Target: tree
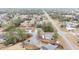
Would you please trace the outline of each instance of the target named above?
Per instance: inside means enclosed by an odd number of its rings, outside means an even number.
[[[5,35],[5,42],[4,43],[5,45],[14,44],[17,42],[16,36],[12,34],[14,33],[11,32],[7,32]]]
[[[37,24],[36,27],[38,28],[42,28],[42,25],[41,24]]]
[[[72,19],[70,17],[66,17],[64,20],[64,21],[68,21],[68,22]]]
[[[27,38],[27,34],[25,30],[23,29],[18,28],[14,28],[9,31],[15,33],[16,37],[18,41],[21,41]]]
[[[19,37],[19,41],[25,40],[27,38],[27,34],[25,30],[18,28],[16,28],[15,31],[17,33]]]
[[[24,22],[19,18],[21,17],[17,17],[17,18],[13,20],[13,24],[14,23],[17,28],[20,24],[20,23]]]
[[[46,23],[48,24],[44,23],[42,28],[44,31],[45,32],[53,32],[54,30],[54,28],[53,28],[51,23],[50,22]]]
[[[15,27],[15,23],[14,25],[11,21],[6,22],[8,23],[2,25],[2,27],[6,30],[4,31],[9,31],[9,30],[14,28]]]
[[[27,35],[26,35],[24,30],[22,29],[16,28],[14,28],[12,29],[6,33],[5,34],[5,42],[4,43],[5,45],[14,44],[18,42],[23,41],[27,38]]]
[[[52,36],[52,40],[55,39],[59,38],[58,37],[58,33],[56,31]]]

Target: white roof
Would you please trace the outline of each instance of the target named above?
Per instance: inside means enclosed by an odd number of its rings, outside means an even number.
[[[42,38],[50,39],[50,41],[52,37],[52,33],[44,33],[42,36]]]

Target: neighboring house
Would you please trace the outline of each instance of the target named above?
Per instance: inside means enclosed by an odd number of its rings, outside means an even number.
[[[25,44],[27,45],[23,45],[23,49],[24,48],[27,50],[40,50],[40,48],[35,45],[31,44]]]
[[[36,30],[35,29],[35,28],[31,26],[29,22],[27,21],[23,21],[25,22],[21,23],[20,27],[23,29],[25,29],[27,33],[31,33]]]
[[[43,21],[37,21],[36,24],[39,25],[37,24],[42,25],[43,23]]]
[[[73,21],[78,21],[78,18],[75,16],[73,16],[72,20],[73,18]]]
[[[79,24],[75,22],[66,22],[66,29],[69,30],[75,30],[77,25]]]
[[[20,15],[20,18],[23,20],[31,20],[31,16],[30,18],[29,15]]]
[[[34,19],[33,17],[31,21],[30,19],[30,25],[34,25],[36,21],[35,17]]]
[[[49,44],[48,45],[42,46],[40,50],[55,50],[58,46],[59,45],[55,45]]]
[[[23,24],[22,22],[20,26],[24,27],[28,27],[29,25],[28,21],[24,21]]]
[[[63,15],[61,16],[72,18],[74,16],[72,15]]]
[[[4,42],[5,36],[2,34],[0,34],[0,43]]]
[[[69,24],[69,26],[66,26],[66,29],[69,31],[74,30],[76,28],[72,28]]]
[[[21,15],[19,16],[23,19],[25,19],[23,18],[28,19],[28,15]]]
[[[46,39],[51,40],[52,36],[52,33],[48,32],[45,33],[41,35],[43,39]]]
[[[30,44],[37,45],[39,42],[37,39],[36,33],[34,32],[31,33],[33,36],[24,41],[25,44]]]

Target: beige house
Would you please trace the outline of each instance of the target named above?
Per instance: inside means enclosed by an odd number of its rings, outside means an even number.
[[[26,22],[21,23],[20,27],[24,29],[28,32],[30,33],[34,31],[35,29],[35,28],[31,26],[31,25],[28,21],[24,21]]]

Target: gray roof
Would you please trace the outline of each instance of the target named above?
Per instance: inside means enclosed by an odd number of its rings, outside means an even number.
[[[42,48],[40,49],[47,50],[53,50],[57,48],[59,46],[57,45],[48,44],[48,45],[40,47]]]
[[[0,35],[0,39],[5,39],[5,36],[1,34]]]

